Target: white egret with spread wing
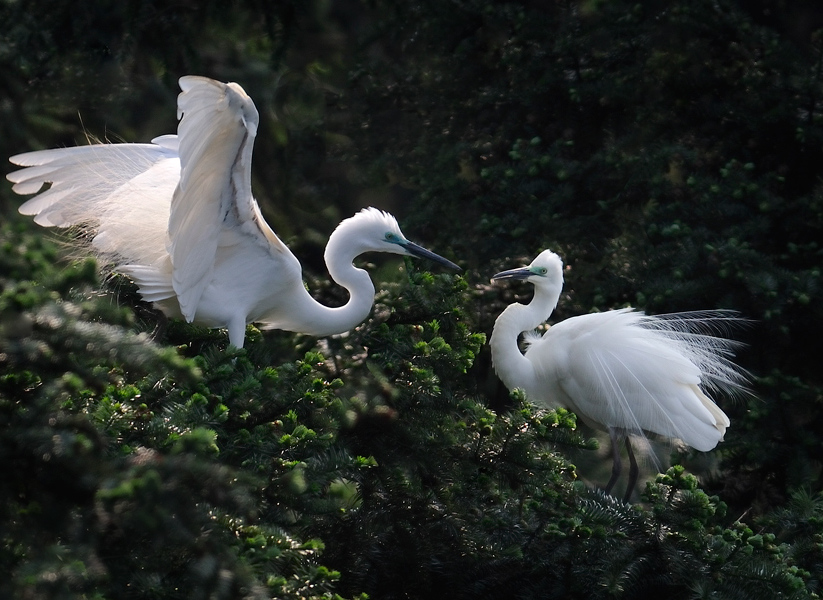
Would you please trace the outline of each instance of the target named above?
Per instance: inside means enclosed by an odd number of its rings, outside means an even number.
[[[227,327],[230,343],[242,348],[247,323],[319,336],[346,332],[367,318],[374,300],[374,286],[367,272],[352,265],[356,256],[371,251],[428,258],[454,269],[459,268],[453,263],[407,240],[392,215],[370,207],[341,222],[331,235],[324,254],[331,278],[350,292],[346,305],[332,308],[317,303],[304,288],[300,262],[266,223],[251,192],[251,157],[259,119],[254,103],[239,85],[193,76],[180,78],[181,93],[178,98],[178,134],[158,137],[148,144],[101,144],[30,152],[10,157],[11,162],[24,168],[7,175],[19,195],[37,193],[49,182],[52,186],[26,202],[18,209],[44,227],[79,227],[91,241],[91,250],[137,284],[142,297],[167,315],[211,327]]]
[[[718,391],[734,393],[744,390],[747,374],[730,360],[737,342],[716,335],[739,320],[729,311],[709,311],[652,316],[628,308],[573,317],[551,326],[542,336],[526,336],[527,349],[523,354],[518,344],[518,335],[538,328],[555,309],[563,286],[563,266],[560,257],[546,249],[526,267],[500,272],[492,280],[524,280],[534,285],[534,297],[528,305],[517,303],[508,306],[497,318],[490,341],[495,371],[509,389],[522,388],[531,401],[549,407],[566,407],[592,427],[608,431],[612,442],[613,470],[605,492],[610,493],[621,472],[619,440],[624,436],[630,462],[630,474],[625,496],[628,502],[636,482],[639,471],[629,436],[652,433],[681,440],[698,451],[709,451],[722,441],[730,420],[707,394]]]

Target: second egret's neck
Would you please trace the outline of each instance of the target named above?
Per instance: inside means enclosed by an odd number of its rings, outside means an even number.
[[[509,305],[497,319],[490,340],[490,344],[494,369],[508,389],[521,388],[528,393],[534,386],[536,378],[533,364],[520,351],[518,337],[522,332],[534,330],[548,318],[556,306],[559,299],[560,289],[547,289],[536,286],[533,300],[527,305],[516,303]]]

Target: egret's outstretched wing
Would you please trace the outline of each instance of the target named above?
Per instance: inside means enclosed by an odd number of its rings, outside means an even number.
[[[193,319],[204,290],[211,280],[222,230],[231,230],[232,235],[240,232],[258,239],[261,244],[294,258],[264,221],[251,192],[251,163],[253,142],[257,132],[259,117],[253,102],[240,86],[234,83],[226,84],[202,77],[188,76],[180,79],[181,93],[178,98],[178,114],[182,117],[178,127],[181,177],[173,198],[169,223],[170,253],[173,266],[173,284],[183,316],[189,321]]]
[[[94,235],[93,246],[99,254],[124,258],[130,261],[151,262],[164,252],[170,199],[179,177],[176,136],[163,136],[153,140],[151,144],[103,144],[29,152],[10,157],[10,161],[25,168],[8,174],[7,179],[15,184],[12,189],[19,194],[35,194],[50,182],[51,187],[24,203],[18,210],[23,214],[35,216],[35,222],[43,226],[88,228]]]

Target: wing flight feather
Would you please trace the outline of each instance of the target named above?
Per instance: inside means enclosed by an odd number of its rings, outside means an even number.
[[[237,205],[252,202],[250,179],[251,152],[258,125],[258,113],[251,99],[235,84],[225,84],[201,77],[188,76],[180,79],[181,93],[178,98],[178,115],[181,119],[178,128],[181,176],[172,201],[169,225],[169,251],[173,266],[173,284],[184,318],[193,321],[200,298],[211,279],[221,230],[228,221],[237,218]]]
[[[93,250],[107,260],[118,262],[122,259],[150,263],[164,252],[170,200],[179,176],[179,162],[174,148],[176,136],[163,136],[148,144],[102,144],[28,152],[11,157],[10,161],[24,168],[6,175],[13,184],[13,191],[22,194],[40,193],[19,206],[20,214],[33,215],[37,224],[49,227],[78,227],[91,233]]]

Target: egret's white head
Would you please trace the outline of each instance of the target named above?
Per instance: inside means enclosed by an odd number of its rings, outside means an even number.
[[[406,239],[394,217],[388,213],[369,206],[340,223],[330,237],[326,252],[327,256],[331,253],[355,256],[369,251],[384,252],[429,259],[454,269],[461,270],[456,264]]]
[[[563,266],[562,259],[556,254],[549,250],[544,250],[526,267],[509,270],[498,273],[492,276],[492,281],[510,279],[527,281],[538,287],[553,287],[562,286],[563,280]]]

